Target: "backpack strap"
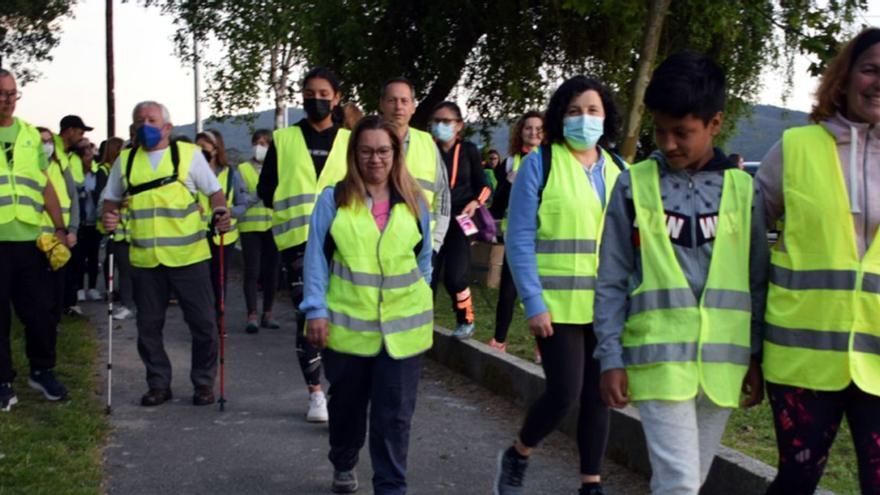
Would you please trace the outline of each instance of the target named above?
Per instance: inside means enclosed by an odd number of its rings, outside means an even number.
[[[539,204],[542,198],[544,190],[548,181],[551,170],[552,160],[552,147],[551,143],[546,145],[542,145],[539,147],[542,163],[542,181],[538,192]]]
[[[126,184],[127,188],[124,195],[134,195],[169,184],[178,180],[179,166],[179,153],[178,144],[175,142],[170,145],[171,151],[171,155],[173,167],[173,171],[171,175],[142,184],[135,186],[131,186],[131,176],[135,154],[137,153],[139,146],[135,145],[131,150],[128,156],[126,166]]]
[[[624,172],[627,168],[627,167],[624,161],[619,155],[608,149],[603,148],[599,148],[606,151],[611,158],[613,162],[617,167],[619,171]]]

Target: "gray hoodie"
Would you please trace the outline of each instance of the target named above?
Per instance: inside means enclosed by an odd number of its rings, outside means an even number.
[[[602,371],[624,367],[621,339],[629,308],[629,295],[640,285],[642,278],[637,228],[633,203],[630,172],[626,171],[619,176],[608,204],[599,255],[598,278],[594,305],[597,346],[593,357],[600,360]],[[661,152],[656,152],[650,156],[659,162],[660,190],[663,206],[669,221],[670,240],[678,262],[695,296],[699,300],[702,294],[708,275],[715,235],[714,228],[720,204],[725,170],[736,166],[718,148],[708,164],[695,173],[669,169]],[[763,335],[763,318],[766,295],[769,254],[762,201],[757,191],[753,201],[750,258],[750,282],[752,306],[751,345],[753,355],[760,354]]]
[[[835,137],[844,180],[849,197],[855,228],[855,236],[859,257],[863,256],[874,237],[880,222],[880,199],[869,197],[869,191],[880,191],[880,126],[872,124],[856,123],[850,121],[838,113],[820,124]],[[764,199],[767,225],[771,225],[784,216],[783,170],[783,160],[782,141],[780,140],[771,149],[764,158],[756,176],[756,181]],[[780,236],[779,248],[784,250],[784,236]]]

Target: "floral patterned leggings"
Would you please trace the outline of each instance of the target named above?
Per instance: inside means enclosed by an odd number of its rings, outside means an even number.
[[[767,390],[773,412],[779,455],[779,472],[768,490],[766,495],[806,495],[813,494],[822,475],[828,459],[829,451],[837,433],[844,413],[851,430],[858,463],[859,482],[862,494],[880,495],[880,397],[865,393],[853,383],[844,390],[833,392],[820,391],[776,384],[767,382]]]

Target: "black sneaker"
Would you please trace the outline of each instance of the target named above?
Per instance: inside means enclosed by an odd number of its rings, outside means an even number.
[[[335,469],[331,489],[333,493],[353,493],[357,491],[358,485],[356,474],[354,470],[346,471],[336,471]]]
[[[18,400],[12,387],[11,383],[0,383],[0,411],[6,412],[10,411],[13,405],[17,404]]]
[[[513,446],[507,449],[499,452],[498,456],[496,476],[494,490],[494,495],[520,495],[524,494],[523,485],[525,472],[528,465],[528,459],[517,454]]]
[[[44,370],[42,371],[33,371],[29,374],[28,383],[30,387],[36,390],[41,391],[46,398],[51,401],[55,401],[67,398],[68,394],[67,390],[56,378],[53,370]]]
[[[601,483],[583,483],[577,495],[604,495],[604,491]]]

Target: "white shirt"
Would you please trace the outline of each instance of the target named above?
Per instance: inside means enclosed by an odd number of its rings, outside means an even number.
[[[221,186],[202,153],[200,148],[196,148],[188,174],[183,185],[192,193],[199,192],[209,196],[220,190]],[[107,184],[102,194],[102,200],[121,202],[125,191],[121,169],[120,158],[117,158],[111,169]],[[146,152],[154,172],[168,148]]]

